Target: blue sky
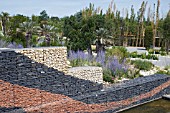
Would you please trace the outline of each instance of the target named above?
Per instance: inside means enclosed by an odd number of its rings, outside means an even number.
[[[49,1],[45,0],[1,0],[0,3],[0,12],[5,11],[3,12],[8,12],[10,15],[21,14],[29,16],[33,15],[31,14],[39,15],[39,14],[42,10],[46,10],[49,15],[52,16],[56,16],[61,17],[68,16],[74,14],[84,8],[90,5],[88,4],[90,3],[94,3],[95,7],[99,7],[99,6],[105,11],[108,7],[111,0],[47,0]],[[131,5],[134,5],[135,11],[136,13],[139,8],[143,0],[115,0],[113,1],[116,3],[117,7],[118,10],[122,11],[123,8],[126,8],[130,10]],[[170,0],[161,0],[160,13],[161,13],[160,17],[165,16],[168,11],[170,7]],[[157,0],[147,0],[148,2],[148,5],[146,6],[153,6],[154,3],[157,3]],[[146,0],[144,0],[145,2]]]

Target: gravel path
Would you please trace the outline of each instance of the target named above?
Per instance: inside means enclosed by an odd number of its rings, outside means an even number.
[[[125,48],[129,51],[127,52],[133,52],[137,51],[139,54],[144,53],[148,52],[147,51],[145,48],[146,47],[127,47]]]
[[[152,60],[151,62],[155,65],[159,67],[164,68],[166,66],[170,65],[170,57],[166,56],[159,56],[159,60]]]
[[[156,66],[161,67],[159,68],[164,68],[166,66],[170,65],[170,57],[168,56],[159,56],[159,60],[148,60],[151,62]],[[148,51],[143,47],[126,47],[129,52],[132,52],[137,51],[140,55],[141,53],[145,53]]]

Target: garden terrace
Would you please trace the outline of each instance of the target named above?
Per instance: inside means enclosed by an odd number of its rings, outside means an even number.
[[[52,67],[47,66],[44,62],[39,62],[30,58],[26,55],[15,51],[7,49],[8,50],[1,50],[0,55],[0,110],[3,112],[14,112],[18,113],[23,112],[42,112],[46,113],[53,112],[62,112],[60,113],[69,112],[113,112],[129,106],[141,103],[146,102],[153,99],[158,98],[165,94],[170,94],[170,77],[165,75],[154,75],[146,77],[143,77],[117,84],[115,84],[109,88],[104,89],[102,84],[100,84],[86,80],[81,79],[71,76],[67,75],[63,72],[56,69]],[[36,49],[32,49],[35,51],[40,49]],[[46,47],[45,50],[49,50]],[[62,64],[62,61],[58,62]]]

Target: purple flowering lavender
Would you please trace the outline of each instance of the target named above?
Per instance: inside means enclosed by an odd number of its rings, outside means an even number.
[[[87,56],[84,52],[80,51],[74,52],[76,51],[71,51],[70,49],[69,53],[69,57],[67,57],[71,60],[80,59],[86,59],[87,57]]]
[[[24,47],[20,44],[16,44],[14,41],[12,44],[11,42],[8,46],[7,44],[7,48],[22,48]]]
[[[118,75],[121,76],[121,74],[126,73],[127,73],[128,69],[128,66],[126,64],[126,59],[124,59],[121,63],[120,61],[116,56],[112,56],[106,57],[105,52],[104,51],[100,51],[96,58],[96,62],[100,63],[102,65],[103,69],[107,69],[111,70],[111,71],[114,75]]]
[[[103,68],[105,65],[106,56],[104,51],[100,51],[97,56],[96,58],[96,62],[100,63],[102,66]]]
[[[110,69],[114,74],[115,75],[119,75],[127,72],[128,71],[128,67],[125,63],[126,61],[124,58],[123,62],[120,62],[118,58],[114,56],[115,57],[109,57],[107,63],[106,64],[106,68]]]
[[[93,62],[93,56],[89,55],[88,54],[83,52],[84,51],[76,51],[78,52],[72,51],[67,52],[70,53],[68,55],[68,59],[69,59],[73,67],[74,66],[78,66],[89,65],[90,62]]]
[[[104,51],[100,51],[96,57],[95,59],[93,56],[90,56],[82,51],[76,51],[78,52],[73,51],[69,51],[68,59],[70,60],[73,65],[73,66],[77,66],[84,65],[83,63],[97,62],[93,64],[95,64],[96,67],[97,63],[101,65],[105,70],[109,70],[114,74],[109,76],[113,76],[111,77],[115,76],[119,76],[119,77],[126,73],[127,73],[128,69],[128,66],[126,64],[126,59],[124,59],[124,60],[120,62],[120,61],[116,56],[112,56],[106,57],[106,55]]]
[[[68,58],[70,60],[74,60],[79,59],[83,60],[92,61],[93,57],[93,56],[87,54],[82,51],[78,51],[76,52],[71,50],[67,53],[69,53]]]

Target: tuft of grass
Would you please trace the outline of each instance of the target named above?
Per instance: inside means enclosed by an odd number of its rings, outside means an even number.
[[[148,71],[152,69],[154,65],[152,63],[148,61],[136,60],[132,61],[131,60],[131,65],[132,63],[135,67],[136,68],[137,68],[141,70],[147,70]]]

